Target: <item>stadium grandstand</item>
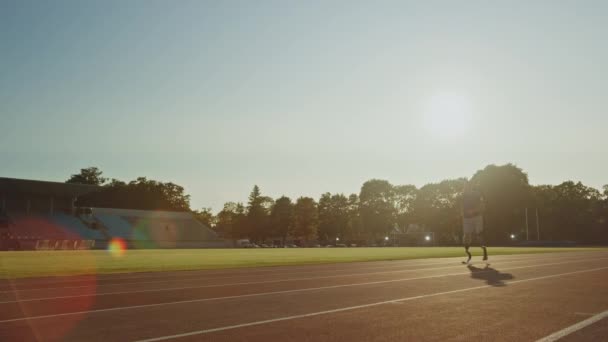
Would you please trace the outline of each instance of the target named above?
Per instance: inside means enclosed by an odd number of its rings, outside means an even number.
[[[37,250],[106,248],[112,239],[122,239],[129,248],[204,248],[223,247],[227,244],[211,230],[200,222],[189,212],[178,212],[79,207],[74,206],[79,196],[102,190],[98,186],[6,178],[0,177],[0,249],[32,249]]]

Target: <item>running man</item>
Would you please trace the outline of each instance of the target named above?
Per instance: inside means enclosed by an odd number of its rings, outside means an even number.
[[[473,190],[471,184],[467,181],[465,181],[463,195],[463,244],[468,257],[467,262],[463,261],[464,264],[469,263],[472,257],[469,248],[474,241],[479,244],[483,251],[483,259],[484,261],[488,260],[487,249],[484,242],[483,235],[483,218],[484,202],[480,193]]]

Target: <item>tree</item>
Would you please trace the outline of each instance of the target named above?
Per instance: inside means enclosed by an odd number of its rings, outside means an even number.
[[[173,210],[190,211],[189,206],[190,196],[184,193],[184,188],[171,182],[165,183],[153,180],[149,180],[145,177],[138,177],[137,179],[128,183],[127,188],[131,197],[137,199],[144,206],[150,209],[168,208]]]
[[[428,230],[435,232],[436,242],[453,243],[459,241],[462,234],[461,211],[461,199],[463,187],[465,179],[461,179],[445,180],[439,183],[434,183],[426,184],[418,190],[412,204],[412,213],[411,215],[413,223],[423,224]]]
[[[246,233],[244,228],[245,214],[245,209],[242,203],[228,202],[224,204],[223,209],[217,214],[215,230],[221,236],[225,238],[229,238],[234,240],[246,237]]]
[[[293,234],[295,238],[302,239],[306,243],[316,237],[318,220],[317,208],[314,199],[307,197],[300,197],[296,202],[294,209],[294,225]]]
[[[560,240],[568,240],[584,242],[592,242],[605,240],[604,234],[605,226],[601,220],[603,208],[601,199],[602,195],[598,190],[584,185],[580,182],[567,181],[555,186],[545,185],[534,187],[533,189],[542,224],[542,233],[543,239]]]
[[[149,181],[152,182],[152,186],[155,186],[160,189],[160,194],[168,204],[169,206],[178,210],[188,211],[190,207],[190,195],[185,194],[185,189],[181,186],[170,182],[162,183],[164,182]],[[145,178],[142,179],[145,181]]]
[[[343,194],[336,194],[331,197],[333,220],[335,225],[337,229],[338,237],[343,238],[348,240],[352,238],[352,232],[351,228],[349,224],[349,202],[347,197]]]
[[[128,183],[122,182],[114,179],[108,184],[102,187],[101,191],[90,193],[83,196],[79,197],[77,205],[82,206],[114,208],[150,210],[190,211],[189,203],[190,199],[189,195],[185,194],[183,187],[170,182],[166,183],[148,179],[144,177],[140,177]]]
[[[262,241],[270,235],[269,228],[269,221],[270,207],[273,202],[271,198],[262,196],[259,188],[256,184],[250,194],[247,209],[247,228],[249,238],[255,241]]]
[[[103,172],[96,167],[90,167],[86,168],[80,169],[80,173],[71,175],[71,177],[65,183],[79,184],[94,185],[100,186],[104,184],[107,180],[107,178],[102,177]]]
[[[396,221],[399,227],[405,228],[412,223],[417,223],[414,214],[414,205],[418,195],[418,189],[413,185],[400,185],[394,187],[394,193]]]
[[[211,208],[203,208],[200,210],[194,210],[193,213],[198,220],[199,221],[205,225],[210,228],[214,228],[216,223],[216,218],[213,214]]]
[[[344,239],[350,239],[352,236],[349,223],[349,205],[348,198],[342,194],[331,195],[329,192],[322,195],[319,201],[318,208],[319,221],[318,228],[318,233],[319,239],[328,242],[332,241],[337,237]]]
[[[271,228],[272,236],[276,237],[280,237],[283,245],[285,245],[285,242],[290,233],[293,228],[294,210],[294,206],[290,198],[283,196],[276,200],[276,201],[272,208],[270,218],[270,224]]]
[[[528,182],[528,176],[519,168],[512,164],[508,164],[500,166],[489,165],[485,168],[476,172],[471,181],[475,187],[477,187],[484,197],[486,205],[484,216],[485,235],[487,240],[492,243],[500,243],[508,241],[510,234],[514,232],[520,232],[525,229],[525,208],[531,208],[534,204],[534,200],[532,192]]]
[[[370,235],[373,241],[388,234],[394,226],[395,220],[394,195],[393,187],[387,180],[381,180],[373,179],[364,183],[361,189],[359,197],[360,203],[360,212],[365,232]]]
[[[361,217],[359,208],[360,208],[359,198],[357,194],[351,194],[348,198],[348,228],[350,235],[350,239],[354,241],[359,244],[364,243],[363,239],[364,239],[363,223]]]
[[[318,236],[320,240],[326,242],[334,237],[334,239],[337,235],[335,226],[333,220],[333,215],[331,205],[331,193],[324,193],[319,200],[318,205]]]

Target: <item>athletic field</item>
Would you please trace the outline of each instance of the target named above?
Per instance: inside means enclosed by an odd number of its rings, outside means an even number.
[[[0,280],[0,341],[339,341],[556,341],[606,341],[608,333],[608,249],[491,249],[490,264],[481,262],[478,255],[471,265],[462,265],[462,250],[458,248],[363,248],[355,249],[201,250],[129,251],[122,256],[112,256],[101,252],[0,253],[5,275],[27,276],[55,272],[74,273],[87,271],[91,274],[62,277],[43,277]],[[194,269],[189,271],[160,271],[181,268]],[[131,271],[151,272],[106,274]],[[257,265],[282,265],[274,267],[257,267]]]
[[[198,249],[192,250],[180,249],[108,251],[99,250],[85,251],[58,251],[0,252],[0,278],[5,279],[47,276],[138,272],[218,269],[269,266],[280,266],[354,262],[400,260],[431,258],[464,257],[463,247],[400,247],[398,248],[294,248],[262,249]],[[594,248],[557,248],[499,247],[490,249],[491,255],[499,255],[586,251]],[[470,248],[474,255],[480,255],[480,248]]]

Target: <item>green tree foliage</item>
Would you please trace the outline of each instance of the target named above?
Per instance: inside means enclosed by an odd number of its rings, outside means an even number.
[[[420,224],[426,227],[430,231],[435,232],[435,237],[439,243],[454,243],[459,241],[462,229],[461,218],[461,202],[464,179],[457,179],[453,180],[445,180],[439,183],[433,183],[425,185],[416,192],[416,197],[413,201],[412,208],[412,223]]]
[[[277,199],[272,208],[270,216],[270,227],[271,236],[274,237],[280,238],[283,244],[284,245],[293,228],[294,212],[294,206],[290,198],[283,196]]]
[[[80,173],[71,175],[71,177],[65,183],[82,184],[91,185],[95,185],[100,186],[107,182],[107,178],[102,177],[103,172],[96,167],[90,167],[86,168],[80,169]]]
[[[460,243],[462,232],[462,195],[465,178],[458,178],[424,185],[419,189],[412,185],[392,185],[388,181],[373,179],[364,183],[359,194],[352,194],[348,197],[341,194],[322,193],[317,206],[312,198],[300,198],[294,206],[288,198],[282,198],[273,203],[267,200],[264,206],[264,198],[255,187],[251,194],[248,209],[258,211],[257,218],[270,213],[269,231],[264,236],[279,237],[283,240],[289,239],[310,241],[317,237],[321,243],[334,243],[336,236],[346,243],[376,243],[391,232],[395,226],[406,228],[411,224],[415,224],[435,233],[435,242],[442,244]],[[530,239],[536,239],[535,213],[538,208],[541,236],[543,240],[568,240],[593,243],[608,242],[608,185],[602,192],[582,184],[568,181],[556,186],[547,185],[531,186],[525,173],[514,164],[490,165],[476,172],[469,182],[483,195],[485,202],[484,221],[486,240],[491,243],[510,243],[510,234],[515,233],[520,239],[525,236],[525,209],[529,208]],[[251,231],[244,235],[251,237]]]
[[[388,181],[373,179],[364,183],[361,189],[359,197],[360,204],[359,208],[364,230],[373,240],[379,239],[388,234],[393,229],[395,221],[395,198],[394,187]]]
[[[484,197],[486,205],[486,210],[484,216],[485,227],[491,228],[486,231],[486,239],[490,242],[496,243],[507,241],[510,232],[521,232],[525,227],[525,208],[534,206],[532,190],[528,182],[528,176],[519,168],[512,164],[507,164],[502,166],[490,165],[479,171],[472,177],[471,181],[478,189]]]
[[[303,240],[305,244],[316,238],[318,222],[318,217],[317,206],[313,198],[307,197],[298,198],[294,207],[293,235],[295,239]]]
[[[540,217],[543,224],[542,233],[545,239],[556,240],[567,240],[589,242],[597,242],[606,231],[602,221],[603,211],[602,194],[596,189],[586,186],[579,182],[566,181],[556,186],[545,185],[534,187],[534,193],[537,206],[540,210]]]
[[[248,236],[254,241],[263,241],[271,235],[269,218],[271,207],[273,203],[272,199],[268,197],[262,196],[259,188],[256,184],[250,194],[247,209],[247,228]]]
[[[215,229],[220,236],[231,239],[248,238],[261,243],[269,239],[298,240],[309,243],[317,239],[323,243],[334,243],[336,236],[346,243],[376,243],[391,232],[395,226],[406,228],[413,223],[435,233],[435,243],[452,244],[460,241],[462,233],[462,194],[465,177],[427,184],[419,188],[413,185],[393,185],[385,180],[372,179],[363,184],[359,194],[346,195],[325,193],[320,198],[318,204],[310,197],[301,197],[294,203],[284,196],[276,200],[263,195],[257,185],[252,188],[247,205],[228,201],[215,217],[209,208],[192,211],[200,221]],[[541,240],[568,240],[590,243],[608,243],[608,184],[600,191],[579,182],[566,181],[558,185],[529,185],[527,173],[513,164],[490,165],[476,172],[469,181],[483,195],[485,202],[484,222],[486,239],[489,243],[510,243],[510,234],[515,233],[520,239],[525,238],[525,212],[528,207],[529,237],[536,240],[536,210],[539,216]],[[113,179],[108,182],[99,169],[90,167],[71,177],[67,182],[85,184],[104,184],[101,191],[81,197],[76,205],[133,209],[189,211],[189,197],[181,186],[171,183],[165,183],[141,177],[129,182]]]
[[[245,208],[242,203],[228,202],[224,204],[223,208],[216,216],[216,220],[215,231],[222,237],[234,240],[249,237],[245,229],[245,221],[246,219]]]
[[[200,210],[194,210],[193,213],[197,219],[199,221],[207,226],[211,228],[214,228],[216,223],[216,217],[213,213],[211,208],[203,208]]]
[[[332,219],[333,214],[331,206],[331,193],[324,193],[320,198],[318,204],[318,236],[321,241],[327,241],[337,236],[337,231]]]
[[[321,196],[318,205],[318,216],[319,220],[318,227],[318,236],[320,241],[327,242],[334,241],[336,237],[344,240],[352,238],[352,234],[350,222],[350,211],[349,200],[344,194],[339,194],[331,195],[330,193],[326,193]]]
[[[410,224],[419,223],[415,216],[414,209],[416,201],[418,197],[418,189],[413,185],[399,185],[394,187],[395,215],[396,222],[398,227],[406,228]]]
[[[348,198],[348,229],[350,234],[350,238],[355,242],[362,245],[365,241],[365,237],[364,230],[359,208],[360,207],[359,198],[358,194],[351,194]]]
[[[184,192],[184,188],[176,184],[169,182],[166,183],[148,179],[144,177],[140,177],[128,183],[114,179],[109,183],[102,187],[101,191],[91,193],[79,198],[76,205],[81,206],[150,210],[190,211],[189,203],[191,197]]]

